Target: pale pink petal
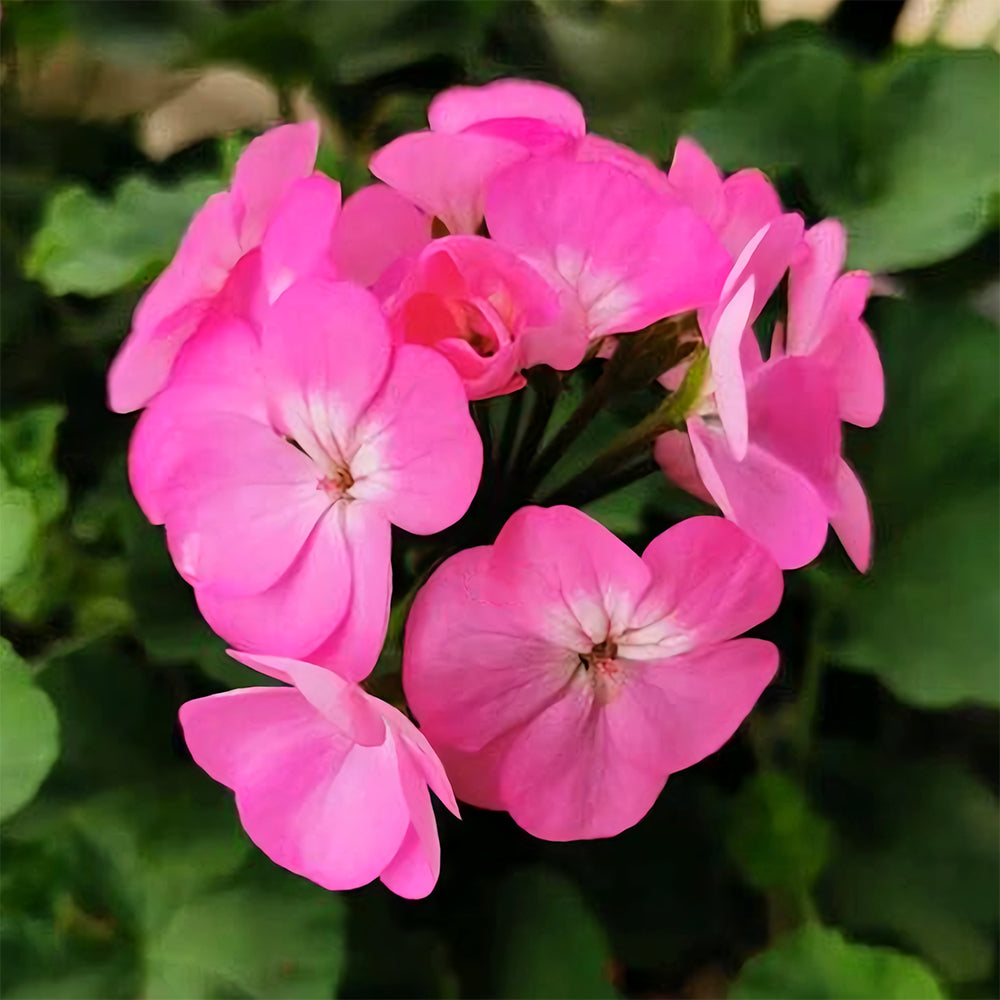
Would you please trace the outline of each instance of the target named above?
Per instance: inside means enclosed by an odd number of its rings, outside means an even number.
[[[226,594],[253,594],[272,586],[290,565],[331,501],[318,487],[315,468],[307,457],[264,425],[238,414],[214,414],[201,420],[194,417],[185,420],[186,446],[174,464],[168,481],[162,486],[161,497],[170,549],[177,569],[192,584],[210,585]]]
[[[688,428],[698,470],[704,484],[725,515],[768,549],[783,569],[802,567],[818,555],[824,543],[828,525],[827,505],[806,477],[751,441],[746,457],[741,463],[734,459],[721,429],[712,432],[699,417],[688,419]]]
[[[295,281],[301,278],[318,277],[330,279],[335,277],[332,259],[333,235],[340,211],[341,192],[339,184],[320,173],[293,183],[284,197],[276,206],[261,243],[262,274],[269,302],[273,302]]]
[[[621,686],[619,696],[605,707],[610,743],[621,760],[621,768],[652,769],[665,776],[695,764],[727,743],[777,672],[779,658],[775,645],[754,639],[735,639],[665,659],[633,665]]]
[[[654,457],[668,478],[678,486],[707,503],[715,505],[715,502],[700,478],[688,434],[681,431],[670,431],[657,438],[654,447]]]
[[[343,504],[337,504],[322,514],[283,575],[269,587],[257,593],[234,595],[213,585],[195,586],[199,609],[212,629],[228,642],[246,651],[312,659],[312,654],[346,619],[352,596],[352,567],[343,528],[344,514]],[[356,673],[367,674],[374,664],[377,651],[369,660],[359,662],[350,654],[317,661],[354,681]]]
[[[349,602],[338,626],[309,652],[308,659],[336,671],[351,681],[360,681],[371,672],[384,643],[388,623],[391,594],[391,525],[379,510],[360,502],[337,505],[347,550],[350,591]]]
[[[334,235],[333,256],[338,272],[345,278],[367,287],[374,286],[388,267],[398,260],[418,253],[430,241],[432,218],[394,189],[383,184],[372,184],[351,195],[344,203]]]
[[[359,686],[346,680],[339,673],[305,661],[281,656],[257,654],[228,650],[230,656],[250,668],[295,687],[320,714],[352,742],[365,746],[381,746],[385,740],[385,726],[380,710],[383,703],[368,694]]]
[[[788,348],[790,353],[807,354],[813,349],[821,332],[820,326],[828,295],[844,264],[846,256],[846,237],[842,226],[836,219],[826,219],[809,229],[804,236],[803,251],[791,268],[788,292]]]
[[[880,418],[884,403],[884,375],[879,355],[870,330],[861,319],[872,278],[865,272],[851,272],[840,277],[830,291],[820,325],[821,331],[817,345],[811,355],[829,368],[835,381],[840,415],[843,420],[864,427],[873,426]]]
[[[745,456],[748,445],[748,418],[746,390],[740,352],[743,336],[754,337],[748,326],[755,294],[755,282],[752,274],[722,308],[712,324],[712,338],[709,344],[709,353],[716,406],[725,433],[735,458],[740,461]]]
[[[734,259],[741,250],[764,225],[777,222],[783,211],[780,200],[769,180],[759,170],[749,169],[740,171],[724,181],[722,196],[723,208],[719,228],[720,238]],[[799,234],[801,236],[801,219]]]
[[[363,885],[379,876],[398,851],[411,821],[399,779],[397,758],[392,740],[377,748],[358,746],[340,733],[298,692],[279,688],[243,689],[192,701],[181,707],[181,721],[187,743],[197,763],[218,781],[234,789],[241,821],[251,839],[276,863],[329,889],[346,889]]]
[[[538,119],[548,122],[573,135],[583,135],[586,129],[582,107],[570,94],[559,88],[539,82],[515,79],[501,79],[480,87],[462,86],[453,87],[438,94],[431,103],[428,112],[428,119],[431,129],[437,132],[459,132],[474,124],[495,119]]]
[[[354,284],[308,279],[296,282],[272,306],[266,318],[262,338],[262,355],[273,421],[282,432],[292,437],[317,463],[347,464],[349,437],[361,414],[380,390],[392,356],[391,336],[376,298]]]
[[[582,309],[589,337],[640,330],[654,320],[716,301],[730,266],[730,259],[705,223],[673,197],[653,190],[635,176],[608,163],[576,162],[560,157],[538,157],[512,167],[494,179],[489,188],[486,210],[489,231],[496,241],[526,258],[551,281],[573,289]]]
[[[168,389],[158,395],[145,410],[136,426],[129,444],[129,480],[137,500],[151,523],[163,523],[165,515],[159,494],[178,460],[183,457],[190,441],[201,434],[197,421],[213,413],[238,413],[261,423],[266,422],[266,408],[256,335],[247,324],[229,317],[213,316],[183,348],[176,360]]]
[[[142,298],[135,312],[131,331],[111,366],[108,378],[108,406],[116,412],[127,412],[145,405],[165,384],[177,354],[205,317],[211,297],[221,291],[241,253],[234,228],[231,196],[226,192],[212,196],[193,218],[174,258]]]
[[[837,483],[841,505],[831,514],[830,521],[845,550],[858,570],[864,573],[870,568],[872,556],[873,521],[871,508],[862,486],[855,472],[845,460],[840,461]]]
[[[373,155],[369,165],[374,175],[404,195],[425,212],[441,219],[451,233],[475,233],[483,219],[486,185],[495,174],[529,154],[523,145],[507,139],[469,133],[453,134],[426,131],[407,134],[394,140]]]
[[[653,805],[668,776],[658,761],[637,760],[622,753],[609,726],[609,714],[595,703],[590,685],[581,669],[569,689],[516,735],[500,767],[500,788],[503,800],[514,821],[532,835],[546,840],[563,841],[614,836],[639,821]]]
[[[395,352],[387,379],[354,429],[351,469],[355,482],[350,492],[360,501],[376,504],[388,519],[405,530],[419,534],[429,534],[446,528],[463,516],[478,488],[482,466],[482,441],[470,416],[464,388],[451,365],[435,351],[415,345],[404,345]]]
[[[545,611],[566,613],[558,594],[539,593],[532,608],[525,608],[519,596],[494,582],[493,547],[481,547],[461,551],[444,562],[417,594],[407,621],[403,658],[403,684],[409,706],[433,746],[477,750],[496,737],[525,723],[559,695],[578,664],[578,657],[547,633],[558,627],[546,620]]]
[[[397,743],[400,781],[410,816],[410,826],[396,855],[381,874],[381,881],[393,892],[407,899],[425,898],[434,887],[439,876],[441,852],[436,823],[427,784]]]
[[[700,217],[714,227],[719,220],[723,209],[722,204],[723,179],[718,169],[700,146],[690,138],[681,137],[677,143],[671,165],[667,176],[672,188]]]
[[[275,208],[295,181],[309,176],[313,172],[319,139],[319,126],[315,120],[273,128],[251,141],[236,164],[231,187],[240,242],[245,251],[259,244]]]
[[[609,163],[634,175],[653,189],[668,193],[674,193],[666,174],[650,160],[627,147],[601,136],[591,133],[580,138],[573,147],[573,158],[580,161]],[[697,211],[696,206],[690,206]]]
[[[841,448],[841,432],[835,390],[827,371],[807,358],[784,358],[762,367],[748,384],[750,434],[753,442],[805,476],[830,506],[835,506],[837,469]]]
[[[719,517],[691,517],[662,533],[648,545],[642,557],[650,570],[653,583],[633,617],[628,642],[629,650],[651,624],[667,619],[700,646],[732,638],[766,620],[778,609],[783,589],[782,574],[769,553],[735,525]]]
[[[425,783],[437,796],[450,812],[459,817],[459,809],[444,766],[427,739],[400,710],[384,702],[375,700],[379,710],[399,741],[400,755],[408,758]]]

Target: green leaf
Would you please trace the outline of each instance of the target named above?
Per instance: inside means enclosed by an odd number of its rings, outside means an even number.
[[[900,698],[918,706],[940,708],[968,702],[1000,706],[1000,677],[997,672],[996,614],[1000,599],[1000,585],[996,571],[996,555],[1000,542],[997,493],[992,489],[943,501],[880,550],[876,568],[853,589],[847,610],[850,634],[839,649],[840,663],[875,675]]]
[[[162,932],[151,939],[147,958],[147,983],[143,995],[151,1000],[175,1000],[180,997],[221,998],[237,995],[282,1000],[333,996],[343,965],[344,908],[342,898],[280,870],[272,869],[251,880],[245,879],[235,886],[201,896],[178,908]]]
[[[12,484],[30,492],[40,525],[49,524],[65,510],[67,498],[66,485],[55,466],[57,437],[58,429],[66,414],[65,407],[58,404],[47,404],[25,410],[0,422],[0,452],[4,468]]]
[[[34,236],[26,261],[26,275],[40,281],[53,296],[75,293],[95,298],[152,279],[171,258],[193,213],[221,186],[216,178],[193,177],[170,189],[137,175],[122,182],[110,203],[77,186],[61,189],[50,199],[41,228]]]
[[[603,930],[588,908],[577,888],[563,876],[543,868],[521,869],[505,880],[496,902],[495,923],[497,930],[494,977],[495,996],[501,997],[538,998],[566,997],[582,998],[603,998],[616,996],[606,976],[607,964],[610,958],[609,946]]]
[[[76,827],[103,853],[147,933],[163,927],[178,906],[234,872],[247,858],[252,846],[238,824],[231,798],[225,791],[188,772],[180,774],[159,774],[155,780],[95,796],[74,807],[71,816]]]
[[[35,685],[30,670],[6,639],[0,638],[0,819],[7,817],[27,804],[35,795],[57,758],[59,750],[59,728],[57,715],[49,697]]]
[[[842,51],[817,39],[798,39],[766,48],[749,61],[734,79],[720,100],[713,106],[695,113],[691,120],[691,132],[723,170],[734,171],[750,166],[763,167],[787,166],[800,167],[814,195],[839,192],[853,178],[852,157],[855,145],[856,118],[861,96],[861,84],[856,68]]]
[[[919,960],[887,948],[873,947],[848,941],[836,930],[808,924],[798,931],[782,939],[768,951],[749,960],[744,966],[729,992],[729,997],[735,1000],[874,1000],[936,1000],[944,995],[931,973]]]
[[[825,820],[814,812],[799,786],[778,772],[759,772],[746,783],[735,800],[727,838],[730,852],[751,884],[761,890],[784,889],[799,893],[807,892],[824,867],[829,854],[830,830]]]
[[[996,669],[996,574],[1000,392],[994,373],[1000,363],[1000,336],[995,325],[965,309],[931,303],[877,300],[869,311],[885,363],[888,405],[881,425],[859,436],[859,447],[851,449],[871,499],[876,523],[874,564],[867,577],[851,574],[844,588],[844,630],[834,650],[838,664],[875,674],[900,698],[925,707],[944,707],[964,702],[1000,704],[1000,682]]]
[[[1000,838],[1000,822],[995,795],[963,768],[946,762],[912,763],[839,744],[824,749],[817,788],[825,794],[825,807],[838,826],[838,848],[820,884],[822,909],[851,931],[889,941],[922,954],[955,983],[986,981],[995,967],[1000,900],[997,895],[1000,867],[996,846]]]
[[[39,525],[35,506],[30,493],[11,484],[2,466],[0,466],[0,587],[19,573],[28,561],[35,543]]]
[[[1000,91],[997,87],[1000,58],[993,50],[961,51],[938,49],[915,49],[870,72],[870,89],[860,161],[860,173],[869,186],[860,205],[838,204],[831,206],[841,216],[850,234],[848,266],[876,270],[898,270],[926,265],[961,252],[997,222],[1000,202],[1000,177],[997,166],[998,123],[1000,119]]]

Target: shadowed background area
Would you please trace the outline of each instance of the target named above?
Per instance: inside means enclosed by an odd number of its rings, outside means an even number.
[[[159,0],[152,2],[11,0],[3,5],[0,475],[1,995],[13,998],[644,997],[994,997],[998,995],[998,501],[998,56],[1000,1],[648,0]],[[334,895],[272,866],[242,835],[230,795],[193,767],[175,726],[182,701],[260,679],[226,657],[127,489],[124,452],[134,420],[105,410],[104,375],[142,291],[170,258],[193,210],[222,187],[249,137],[277,121],[318,117],[323,133],[318,165],[351,192],[368,181],[367,156],[401,132],[424,127],[428,99],[442,87],[517,75],[563,85],[581,99],[591,128],[668,163],[678,135],[693,135],[724,170],[759,166],[809,223],[836,215],[849,230],[849,265],[877,275],[867,314],[887,369],[886,413],[877,429],[850,433],[846,449],[867,485],[877,521],[874,569],[862,579],[833,542],[814,566],[786,575],[785,603],[759,632],[782,648],[780,675],[734,740],[699,766],[673,777],[646,820],[613,840],[555,845],[531,839],[505,816],[464,807],[462,823],[438,808],[443,854],[441,882],[428,901],[404,902],[378,885]],[[655,474],[585,508],[637,549],[696,506]],[[635,414],[603,413],[581,446],[595,455]],[[391,687],[400,651],[390,642],[377,671]]]

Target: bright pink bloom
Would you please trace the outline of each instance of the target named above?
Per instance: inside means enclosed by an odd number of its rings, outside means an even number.
[[[432,241],[407,273],[398,291],[385,303],[390,325],[402,340],[434,348],[452,363],[465,385],[470,400],[512,392],[526,384],[520,369],[557,360],[546,355],[547,344],[559,334],[551,329],[561,316],[559,297],[537,271],[492,240],[474,236],[449,236]]]
[[[483,452],[459,378],[443,358],[427,348],[407,344],[396,349],[375,297],[355,285],[311,279],[295,283],[265,313],[259,347],[254,332],[238,320],[219,321],[210,336],[193,341],[178,363],[178,378],[154,400],[138,424],[130,451],[130,475],[137,498],[152,522],[165,524],[170,551],[181,574],[194,586],[199,606],[211,626],[235,646],[325,662],[373,663],[384,637],[390,596],[390,524],[423,535],[444,529],[464,514],[478,486]]]
[[[585,133],[584,115],[577,101],[561,89],[537,82],[507,79],[479,87],[455,87],[440,93],[431,103],[428,113],[430,130],[403,135],[376,152],[369,163],[373,173],[432,216],[440,218],[452,234],[474,234],[483,220],[485,191],[489,180],[502,169],[533,154],[558,149]]]
[[[827,368],[836,384],[841,420],[865,427],[874,425],[880,417],[884,401],[884,381],[880,359],[870,330],[861,318],[871,285],[871,277],[867,272],[857,271],[841,275],[846,257],[846,240],[842,224],[830,218],[807,231],[799,255],[790,268],[787,329],[776,328],[771,355],[809,356]]]
[[[319,132],[314,121],[275,128],[251,142],[236,165],[231,190],[213,195],[193,218],[174,258],[146,293],[136,310],[131,331],[111,367],[108,380],[109,406],[120,413],[140,408],[166,384],[178,351],[208,320],[225,315],[247,316],[259,306],[258,297],[273,301],[296,275],[328,274],[330,240],[340,207],[340,185],[313,171]]]
[[[188,702],[179,711],[185,739],[195,761],[214,779],[234,791],[241,822],[252,841],[277,864],[330,890],[357,888],[377,878],[399,896],[424,898],[435,886],[440,871],[440,847],[429,789],[457,816],[458,808],[442,765],[422,734],[398,711],[332,672],[306,662],[270,656],[230,653],[241,662],[292,687],[241,688]]]
[[[486,216],[491,237],[498,243],[526,259],[562,293],[566,308],[576,315],[570,334],[549,347],[561,356],[556,368],[569,369],[581,360],[590,341],[612,334],[636,331],[661,318],[716,302],[732,261],[708,226],[675,197],[650,187],[634,174],[608,162],[579,162],[560,156],[536,157],[508,169],[491,181],[487,197]]]
[[[507,810],[522,828],[544,839],[565,840],[611,836],[636,823],[651,807],[671,773],[694,765],[730,738],[775,673],[778,652],[770,642],[733,638],[773,614],[781,598],[781,572],[763,549],[722,518],[692,518],[656,537],[641,558],[604,528],[576,509],[527,507],[512,515],[493,545],[466,550],[444,562],[416,597],[406,628],[403,683],[412,710],[447,768],[459,797],[482,807]]]
[[[431,218],[394,189],[382,184],[371,184],[351,195],[344,203],[333,240],[333,257],[338,276],[372,289],[380,299],[394,288],[414,259],[431,240]]]

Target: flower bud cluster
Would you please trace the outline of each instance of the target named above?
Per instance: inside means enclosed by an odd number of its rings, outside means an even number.
[[[380,879],[401,896],[424,897],[439,878],[440,850],[430,791],[457,815],[456,799],[507,812],[534,836],[555,840],[612,836],[642,819],[672,774],[710,755],[734,733],[778,668],[773,644],[739,636],[774,613],[782,594],[782,572],[816,558],[831,524],[859,569],[870,561],[871,520],[863,490],[841,453],[841,421],[869,427],[882,411],[882,376],[877,351],[862,318],[869,276],[843,273],[845,234],[834,220],[806,228],[758,171],[723,177],[696,144],[683,138],[667,173],[628,148],[587,132],[580,104],[557,87],[506,79],[483,87],[453,87],[431,102],[428,129],[398,138],[371,157],[376,182],[342,201],[339,184],[315,170],[316,124],[281,125],[251,142],[236,166],[230,190],[211,197],[192,221],[172,262],[144,296],[109,376],[109,405],[120,412],[143,408],[128,454],[131,486],[146,516],[164,527],[170,553],[205,618],[243,663],[285,685],[240,689],[187,703],[180,714],[194,761],[233,792],[246,833],[276,862],[332,890]],[[663,403],[591,468],[592,477],[615,473],[618,461],[654,458],[669,479],[722,511],[681,522],[654,539],[640,556],[580,510],[535,494],[550,464],[614,394],[660,383]],[[575,414],[543,444],[545,421],[487,455],[469,403],[522,392],[535,371],[556,395],[570,371],[585,363],[603,371]],[[406,626],[401,680],[412,719],[364,687],[385,642],[392,602],[392,550],[422,535],[438,568],[422,577]],[[753,326],[774,298],[779,308],[766,359]],[[453,539],[488,538],[493,544],[456,548]],[[482,521],[498,509],[504,524]]]

